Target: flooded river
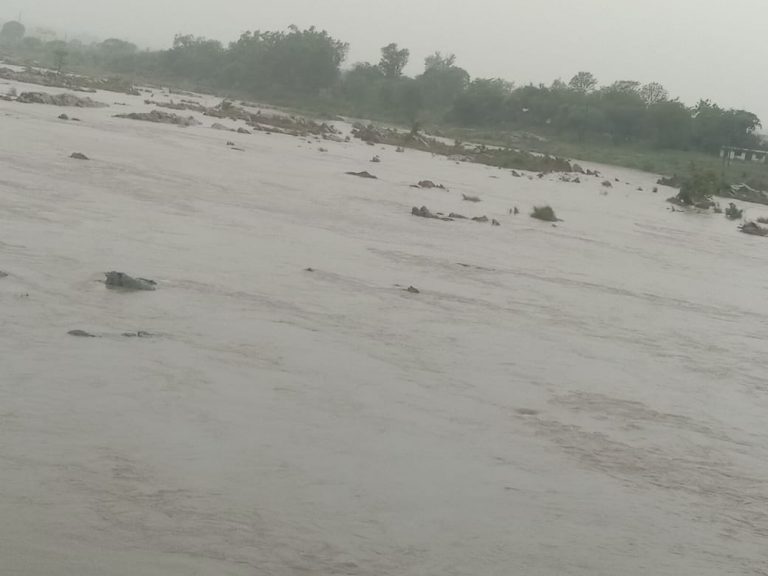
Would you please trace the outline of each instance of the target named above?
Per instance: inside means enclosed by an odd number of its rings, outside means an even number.
[[[209,124],[185,129],[111,117],[128,109],[148,110],[139,97],[98,93],[111,108],[79,110],[0,101],[0,271],[0,393],[0,571],[4,576],[269,575],[681,575],[768,574],[768,291],[768,240],[743,235],[721,215],[671,213],[652,175],[600,167],[614,187],[605,190],[600,178],[582,177],[582,184],[513,177],[509,172],[416,152],[263,134],[244,135],[212,130]],[[123,293],[105,289],[103,272],[118,270],[158,281],[156,292]],[[467,221],[446,222],[411,217],[411,207],[424,205],[433,211],[499,219],[499,227]],[[554,227],[526,215],[538,204],[550,204],[564,221]],[[445,185],[450,191],[409,188],[425,178]],[[379,180],[361,180],[344,173],[369,169]],[[768,215],[768,207],[747,206],[747,216]],[[61,111],[81,118],[81,123],[56,120]],[[86,330],[99,338],[72,338],[73,329]],[[461,193],[481,196],[481,203],[462,202]],[[91,161],[70,160],[71,152],[84,152]],[[152,334],[145,339],[122,336],[139,330]]]

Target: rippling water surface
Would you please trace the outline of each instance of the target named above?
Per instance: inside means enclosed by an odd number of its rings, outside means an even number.
[[[55,120],[62,109],[0,101],[0,271],[0,396],[0,572],[10,576],[254,575],[333,574],[364,575],[714,575],[768,573],[768,364],[768,240],[741,235],[723,216],[670,213],[651,175],[604,167],[604,176],[619,179],[605,196],[599,179],[585,177],[581,184],[513,177],[507,172],[416,153],[263,134],[239,135],[199,127],[186,129],[115,119],[112,114],[145,107],[139,98],[99,93],[111,108],[75,110],[80,123]],[[119,293],[105,289],[102,272],[114,269],[157,280],[157,292]],[[499,219],[501,226],[419,219],[409,215],[413,205]],[[551,204],[564,221],[554,227],[526,217],[533,204]],[[446,185],[450,191],[408,188],[425,177]],[[380,180],[360,180],[343,173],[368,169]],[[768,215],[768,207],[747,206],[747,216]],[[74,338],[72,329],[88,330],[99,338]],[[461,193],[481,196],[481,204],[461,202]],[[88,163],[67,158],[75,150],[91,157]],[[123,337],[141,329],[149,338]]]

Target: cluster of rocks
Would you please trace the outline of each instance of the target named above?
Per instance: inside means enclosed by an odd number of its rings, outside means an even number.
[[[75,337],[86,338],[96,338],[100,336],[81,329],[76,329],[68,331],[68,335]],[[154,335],[146,331],[138,331],[136,332],[126,332],[122,333],[122,337],[133,338],[149,338]]]
[[[320,123],[306,118],[291,115],[265,114],[260,110],[254,113],[225,100],[215,107],[202,109],[202,111],[206,116],[244,121],[252,128],[257,131],[282,134],[303,137],[313,135],[329,140],[341,142],[345,141],[338,130],[333,126],[325,122]],[[183,102],[189,108],[200,111],[198,103]]]
[[[22,92],[16,99],[17,102],[22,103],[51,105],[65,107],[90,108],[95,108],[108,107],[108,105],[103,103],[92,100],[90,97],[79,97],[75,95],[65,93],[54,95],[41,92]]]
[[[433,213],[425,206],[419,207],[412,207],[412,215],[414,216],[431,219],[436,219],[444,221],[453,221],[453,218],[444,216],[440,213]]]
[[[158,110],[153,110],[146,113],[131,113],[114,115],[119,118],[158,123],[169,124],[184,127],[196,126],[201,124],[198,120],[191,116],[187,117],[183,117],[173,113],[169,113]]]
[[[413,207],[411,214],[414,216],[431,219],[435,219],[444,221],[465,220],[471,220],[480,223],[486,223],[490,222],[493,226],[499,226],[501,225],[499,221],[495,219],[489,219],[486,215],[469,218],[461,214],[452,212],[446,217],[441,212],[433,213],[425,206],[421,207]]]
[[[177,103],[172,100],[168,102],[160,102],[148,99],[144,99],[144,104],[149,105],[153,105],[157,107],[170,109],[180,111],[187,110],[202,113],[206,113],[207,108],[200,103],[183,100]]]
[[[4,67],[0,71],[0,78],[16,82],[69,89],[69,90],[92,93],[101,90],[124,93],[132,95],[140,95],[139,91],[127,80],[115,77],[105,78],[95,78],[59,73],[53,71],[29,68],[19,71]]]
[[[421,180],[417,184],[411,185],[412,188],[425,189],[437,189],[446,190],[445,186],[441,184],[437,184],[430,180]]]

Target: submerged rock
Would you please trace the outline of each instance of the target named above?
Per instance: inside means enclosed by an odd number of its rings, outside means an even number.
[[[752,235],[761,236],[763,237],[768,236],[768,227],[761,226],[755,222],[749,221],[751,222],[747,222],[740,227],[740,231],[743,233]]]
[[[152,291],[156,290],[157,283],[155,281],[143,278],[134,278],[124,273],[113,271],[105,273],[106,279],[105,283],[107,287],[114,288],[121,288],[126,290],[141,291]]]
[[[432,213],[426,206],[422,206],[421,208],[415,207],[412,208],[412,215],[419,217],[431,219],[436,219],[444,221],[453,221],[452,217],[446,217],[436,214]]]
[[[89,158],[84,154],[79,152],[75,152],[70,155],[70,158],[74,159],[83,160],[89,160]]]
[[[413,294],[420,294],[420,290],[411,285],[406,289],[404,290],[406,291]]]
[[[433,181],[429,180],[423,180],[419,182],[418,181],[417,187],[427,189],[439,188],[440,189],[445,189],[445,188],[442,184],[440,185],[434,183]]]
[[[122,336],[132,338],[148,338],[153,336],[154,335],[150,333],[145,331],[139,331],[135,332],[127,332],[122,334]]]
[[[553,209],[549,206],[542,206],[540,207],[534,207],[533,212],[529,215],[533,218],[548,222],[557,222],[561,220],[557,217]]]
[[[349,175],[367,179],[379,179],[374,175],[366,171],[356,172],[349,171],[351,172],[346,172],[347,175]]]
[[[95,335],[80,329],[77,329],[73,330],[69,330],[68,335],[76,337],[91,338],[95,338],[96,336]]]
[[[481,199],[477,196],[472,196],[464,194],[462,194],[462,199],[465,201],[476,203],[481,202]]]
[[[487,216],[481,216],[479,217],[473,217],[472,220],[479,223],[487,223],[489,220]]]

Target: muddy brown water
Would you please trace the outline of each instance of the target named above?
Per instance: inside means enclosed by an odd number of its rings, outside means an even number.
[[[768,569],[768,371],[764,354],[768,332],[768,241],[744,235],[721,216],[672,213],[652,189],[655,176],[603,167],[604,178],[582,177],[582,184],[512,177],[510,173],[410,151],[378,150],[377,181],[349,178],[344,172],[368,169],[371,152],[362,142],[318,144],[280,135],[219,133],[205,125],[186,129],[112,118],[126,107],[78,110],[82,123],[60,122],[60,108],[0,101],[0,271],[0,408],[0,573],[11,576],[248,575],[598,574],[677,575],[765,574]],[[111,292],[100,282],[110,269],[157,280],[156,292]],[[502,226],[413,218],[410,208],[425,205],[432,211],[496,218]],[[527,217],[531,207],[549,202],[563,221],[555,227]],[[409,188],[427,178],[444,183],[448,191]],[[131,110],[146,111],[139,98],[118,96]],[[84,330],[100,338],[71,338],[69,330]],[[483,202],[468,207],[461,194],[479,196]],[[68,159],[73,150],[88,155],[90,163]],[[601,181],[621,179],[604,197]],[[99,93],[93,98],[111,103],[117,96]],[[767,209],[745,205],[751,218]],[[228,138],[245,152],[231,155]],[[125,338],[142,330],[153,338]]]

